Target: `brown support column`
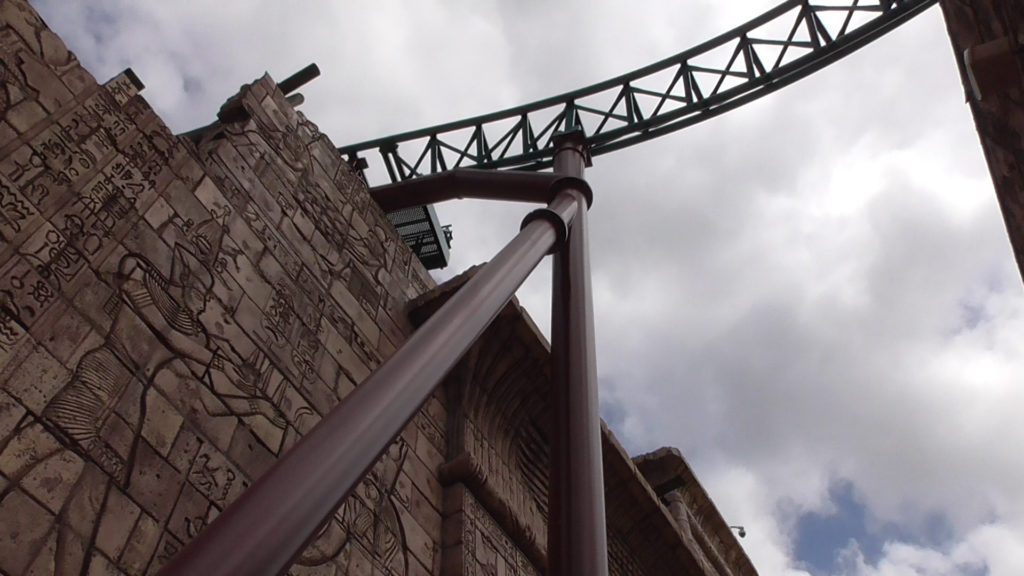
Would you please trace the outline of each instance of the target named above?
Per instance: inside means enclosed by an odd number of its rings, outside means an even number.
[[[567,235],[567,226],[575,216],[586,211],[572,190],[560,191],[546,209],[536,211],[528,218],[519,234],[471,279],[384,364],[376,370],[179,553],[160,573],[165,576],[283,575],[320,528],[355,487],[440,382],[498,314],[539,261]]]
[[[586,223],[587,218],[584,191],[569,186],[566,191],[574,195],[581,206],[570,227],[567,243],[554,256],[552,323],[553,380],[551,438],[551,467],[549,473],[548,573],[554,576],[608,576],[602,455]],[[555,173],[581,179],[586,160],[585,141],[579,130],[562,135],[556,144]]]

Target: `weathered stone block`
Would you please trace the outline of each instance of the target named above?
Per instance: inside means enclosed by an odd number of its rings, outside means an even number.
[[[70,379],[71,372],[52,356],[42,346],[36,346],[13,372],[5,388],[8,394],[18,399],[21,403],[35,414],[40,415],[45,407],[49,402]]]
[[[248,477],[254,480],[258,479],[275,462],[275,452],[248,427],[244,426],[237,427],[228,452],[229,459]],[[277,434],[277,445],[279,445],[282,431]]]
[[[119,564],[127,574],[142,574],[150,560],[156,547],[161,534],[159,524],[150,516],[143,512],[139,517],[127,541],[120,557]]]
[[[203,444],[188,474],[188,481],[200,493],[216,505],[224,507],[240,495],[248,484],[246,476],[236,467],[219,451],[209,444]]]
[[[107,495],[95,542],[97,548],[110,558],[119,558],[130,542],[130,538],[141,512],[140,508],[119,490],[111,489]]]
[[[35,552],[45,543],[46,538],[55,517],[20,490],[14,490],[6,493],[0,504],[0,518],[5,519],[0,524],[0,569],[10,574],[23,574],[34,559]]]
[[[145,404],[147,408],[141,431],[142,437],[148,441],[160,455],[167,457],[180,428],[183,422],[183,418],[171,404],[156,389],[149,389],[146,393]]]
[[[181,541],[186,543],[199,534],[207,524],[213,507],[209,500],[188,482],[183,487],[167,525],[167,529]]]
[[[48,113],[39,103],[29,100],[25,100],[12,107],[3,118],[19,133],[24,134],[41,122],[47,117]]]
[[[167,520],[175,502],[179,488],[184,481],[183,477],[144,440],[139,440],[135,461],[128,490],[129,495],[149,514],[161,522]]]

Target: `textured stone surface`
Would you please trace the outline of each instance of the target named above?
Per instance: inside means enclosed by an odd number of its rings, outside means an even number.
[[[1020,44],[1024,33],[1024,14],[1017,3],[974,0],[942,0],[941,4],[965,89],[966,97],[973,115],[1011,243],[1019,268],[1024,276],[1024,56],[1021,52]],[[989,94],[979,101],[972,96],[963,58],[966,49],[1007,37],[1014,39],[1017,46],[1016,65],[1002,71],[1006,87]]]
[[[269,76],[243,87],[237,98],[250,117],[207,133],[198,145],[172,135],[145,101],[128,73],[98,85],[23,0],[0,4],[0,114],[0,535],[0,568],[4,573],[153,574],[405,339],[411,331],[402,303],[433,284],[329,140],[286,102]],[[433,471],[441,459],[436,442],[442,423],[410,425],[412,442],[399,441],[295,567],[295,574],[381,574],[432,573],[438,562],[441,494]],[[411,480],[404,498],[397,498],[399,475]],[[428,430],[418,442],[417,425]]]

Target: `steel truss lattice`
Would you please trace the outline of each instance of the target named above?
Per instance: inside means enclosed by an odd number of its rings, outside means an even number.
[[[574,128],[583,128],[591,155],[600,155],[672,132],[721,114],[803,78],[867,44],[938,2],[934,0],[791,0],[730,31],[676,55],[621,76],[582,89],[507,110],[338,148],[354,166],[365,168],[369,160],[380,163],[392,182],[463,167],[539,170],[552,166],[554,134]]]

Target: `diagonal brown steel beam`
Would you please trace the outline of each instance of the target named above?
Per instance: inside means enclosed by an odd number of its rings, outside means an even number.
[[[549,205],[528,215],[519,234],[471,279],[384,364],[377,369],[176,556],[159,574],[166,576],[278,575],[286,573],[294,560],[316,536],[319,529],[358,484],[441,381],[489,325],[544,256],[565,240],[571,220],[586,211],[584,201],[590,197],[586,183],[576,178],[563,178],[548,193],[556,195]]]

